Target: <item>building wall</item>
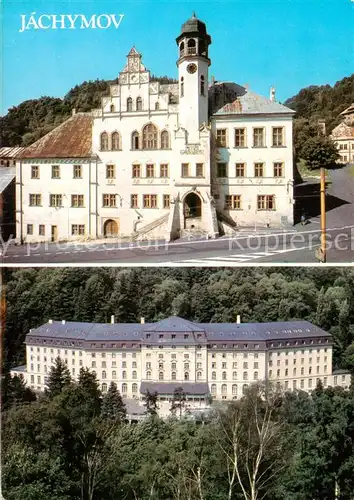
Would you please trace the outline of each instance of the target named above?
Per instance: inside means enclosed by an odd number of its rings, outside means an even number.
[[[22,238],[24,242],[37,242],[52,241],[52,226],[56,227],[55,240],[73,240],[78,239],[78,235],[72,233],[72,225],[85,225],[85,234],[89,234],[90,206],[95,207],[95,200],[90,198],[89,184],[91,175],[94,170],[94,163],[86,160],[72,160],[68,162],[61,160],[53,160],[46,162],[42,160],[25,160],[17,162],[16,174],[17,182],[16,194],[17,212],[16,218],[17,232],[17,238]],[[72,206],[72,195],[84,195],[84,206],[80,208]],[[62,195],[62,206],[58,207],[50,206],[50,195]],[[40,195],[40,206],[30,206],[30,195]],[[52,166],[59,166],[60,172],[60,178],[52,178]],[[74,178],[74,166],[81,166],[82,178]],[[32,167],[39,167],[39,178],[32,178]],[[44,225],[44,235],[39,233],[39,225]]]
[[[16,237],[16,202],[15,198],[16,194],[16,188],[15,179],[13,179],[7,187],[0,194],[0,234],[3,240],[6,241],[10,239]]]
[[[227,147],[219,148],[215,163],[227,163],[228,177],[219,177],[215,169],[215,191],[218,195],[217,205],[219,209],[227,212],[238,225],[250,225],[254,224],[276,226],[284,224],[293,224],[293,163],[292,140],[292,117],[236,117],[215,117],[212,122],[212,131],[215,137],[218,129],[226,129]],[[257,206],[257,199],[258,195],[274,195],[275,208],[268,210],[259,210]],[[253,148],[253,128],[265,128],[265,147]],[[282,127],[284,131],[284,145],[279,147],[272,147],[272,130],[276,127]],[[225,209],[225,200],[227,195],[241,195],[241,209]],[[244,128],[246,132],[246,147],[241,148],[235,147],[235,128]],[[236,163],[241,163],[245,165],[245,177],[236,177]],[[274,177],[274,163],[283,163],[283,175],[279,177]],[[264,163],[263,177],[255,177],[255,163]]]
[[[354,163],[354,139],[344,139],[336,138],[336,144],[340,155],[340,159],[339,161],[344,164],[350,163]]]
[[[58,355],[66,362],[72,377],[76,379],[82,366],[96,372],[101,387],[106,390],[111,381],[115,382],[124,397],[142,399],[139,391],[141,382],[147,380],[153,382],[207,382],[213,398],[217,400],[229,400],[241,397],[244,389],[248,385],[258,381],[270,380],[275,383],[279,382],[284,389],[300,389],[308,392],[316,387],[317,380],[321,380],[324,386],[337,385],[348,387],[350,383],[350,374],[332,374],[332,345],[317,345],[315,340],[313,347],[300,348],[268,349],[260,348],[258,352],[242,349],[209,349],[205,346],[181,346],[161,348],[143,346],[134,350],[99,350],[71,348],[51,348],[44,345],[26,345],[27,370],[24,376],[29,386],[36,390],[44,390],[47,375],[55,359]]]
[[[121,73],[120,80],[128,83],[111,86],[110,96],[102,98],[102,108],[93,111],[92,144],[92,159],[68,160],[45,159],[17,161],[17,237],[26,242],[52,241],[52,231],[58,241],[79,240],[83,238],[101,238],[107,236],[106,225],[113,221],[120,237],[131,237],[134,232],[170,213],[168,208],[164,208],[164,196],[178,203],[180,231],[187,230],[201,231],[215,237],[212,201],[214,196],[217,209],[228,214],[240,226],[258,225],[275,227],[293,223],[292,119],[288,116],[270,115],[251,116],[246,115],[212,116],[210,124],[191,132],[198,117],[205,116],[208,108],[207,97],[198,95],[200,74],[207,74],[207,61],[198,61],[198,71],[187,78],[186,61],[180,65],[180,75],[185,75],[185,96],[182,104],[171,104],[168,97],[177,91],[177,85],[162,86],[157,82],[149,82],[148,72],[138,73],[136,84],[128,81],[135,74]],[[189,193],[195,193],[201,202],[201,218],[194,220],[185,218],[186,198]],[[142,149],[142,133],[146,124],[154,124],[158,132],[157,149]],[[212,144],[212,134],[216,135],[218,129],[227,129],[227,147],[218,149],[215,154]],[[252,142],[253,127],[264,127],[266,134],[265,147],[254,148]],[[247,148],[235,148],[234,129],[242,127],[247,130]],[[272,127],[284,127],[284,147],[272,147]],[[273,206],[260,210],[257,205],[257,196],[274,196]],[[226,196],[239,195],[241,200],[240,208],[225,209]],[[63,194],[62,208],[49,207],[49,194]],[[71,195],[79,194],[84,197],[84,207],[76,208],[71,205]],[[156,195],[156,208],[146,208],[143,203],[144,195]],[[111,137],[116,131],[120,136],[120,150],[112,151]],[[263,177],[255,177],[253,165],[257,162],[265,163]],[[161,131],[167,131],[169,135],[169,149],[161,149]],[[227,163],[227,177],[217,177],[217,163]],[[246,163],[245,178],[236,177],[236,163]],[[115,195],[115,206],[103,207],[103,195]],[[109,138],[109,150],[101,151],[101,133],[107,133]],[[31,193],[41,195],[41,205],[33,207],[29,202]],[[140,134],[139,150],[132,148],[132,134],[135,130]],[[73,169],[80,162],[82,166],[82,179],[73,179]],[[274,162],[283,163],[282,177],[274,177]],[[60,165],[61,179],[52,179],[52,165]],[[154,230],[154,237],[166,238],[166,226]],[[34,180],[31,176],[31,166],[39,166],[40,176]],[[132,176],[133,165],[140,165],[141,175],[137,179]],[[168,175],[164,178],[159,171],[164,164],[168,164]],[[115,175],[107,177],[107,165],[113,165]],[[154,176],[147,176],[147,165],[154,165]],[[127,98],[132,98],[133,111],[127,111]],[[83,234],[73,234],[73,226],[83,228]],[[142,111],[136,111],[138,97],[142,99]],[[197,176],[197,164],[203,164],[203,174]],[[137,196],[137,207],[132,207],[132,195]],[[182,175],[182,164],[188,164],[188,172]],[[45,234],[39,234],[39,225],[45,226]],[[188,108],[193,116],[189,122],[186,116]],[[182,128],[182,117],[186,128]],[[154,108],[158,101],[159,109]]]

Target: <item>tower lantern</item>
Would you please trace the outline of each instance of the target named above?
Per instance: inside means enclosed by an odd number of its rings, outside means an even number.
[[[193,12],[193,16],[183,24],[181,28],[181,34],[177,37],[176,41],[179,48],[179,58],[176,64],[180,64],[181,60],[186,57],[190,58],[197,57],[206,59],[210,66],[210,61],[208,55],[208,48],[211,43],[211,37],[207,33],[205,23],[199,20]]]

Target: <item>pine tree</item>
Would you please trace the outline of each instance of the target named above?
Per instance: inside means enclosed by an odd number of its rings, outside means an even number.
[[[55,360],[53,365],[50,370],[48,378],[47,387],[47,393],[51,396],[49,397],[54,397],[61,393],[62,389],[67,385],[71,383],[70,373],[65,362],[58,356]]]
[[[155,391],[154,393],[150,393],[147,389],[144,399],[145,414],[152,416],[157,415],[159,408],[157,404],[158,400],[158,393]]]
[[[109,420],[118,421],[124,421],[126,417],[126,407],[124,403],[121,395],[117,388],[117,385],[113,382],[111,382],[107,393],[103,396],[102,400],[101,413],[103,417]]]
[[[31,402],[36,400],[36,396],[34,392],[30,388],[26,386],[23,376],[16,376],[18,375],[12,376],[8,374],[4,376],[2,387],[2,408],[5,409],[9,408],[9,407]]]
[[[173,398],[170,410],[172,414],[176,414],[177,411],[179,413],[179,417],[181,418],[183,411],[186,407],[186,394],[183,389],[182,387],[179,387],[174,390]]]
[[[99,385],[96,374],[92,372],[87,368],[81,368],[79,373],[78,382],[78,386],[86,393],[88,400],[89,400],[93,410],[99,411],[101,406],[101,393],[99,387]]]

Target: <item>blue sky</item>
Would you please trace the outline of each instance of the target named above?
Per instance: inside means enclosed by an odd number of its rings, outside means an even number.
[[[212,62],[210,73],[218,80],[226,80],[248,85],[255,91],[268,96],[271,84],[277,88],[277,99],[282,101],[309,85],[333,84],[338,80],[353,73],[354,59],[354,2],[350,0],[218,0],[209,1],[173,0],[123,0],[119,1],[101,0],[42,0],[3,0],[2,9],[3,65],[1,114],[6,113],[7,109],[24,101],[45,95],[62,97],[75,85],[91,79],[114,79],[124,67],[126,54],[134,44],[143,55],[143,61],[152,74],[177,76],[177,48],[174,40],[180,32],[181,25],[195,10],[198,17],[205,22],[212,39],[210,54]],[[33,30],[20,33],[22,15],[30,16],[34,11],[36,19],[41,14],[83,14],[89,17],[94,14],[125,14],[119,29],[97,30]]]

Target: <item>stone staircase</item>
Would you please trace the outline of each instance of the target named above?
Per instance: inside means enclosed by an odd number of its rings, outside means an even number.
[[[134,232],[132,236],[132,240],[135,241],[142,237],[147,235],[150,232],[167,222],[169,217],[169,213],[168,213],[166,214],[165,214],[159,218],[147,224],[137,231]]]
[[[232,233],[235,233],[237,229],[237,225],[235,221],[227,214],[224,212],[220,210],[216,209],[216,214],[218,222],[219,228],[222,230],[219,232],[223,233],[225,232],[223,226],[225,225],[230,229]]]

